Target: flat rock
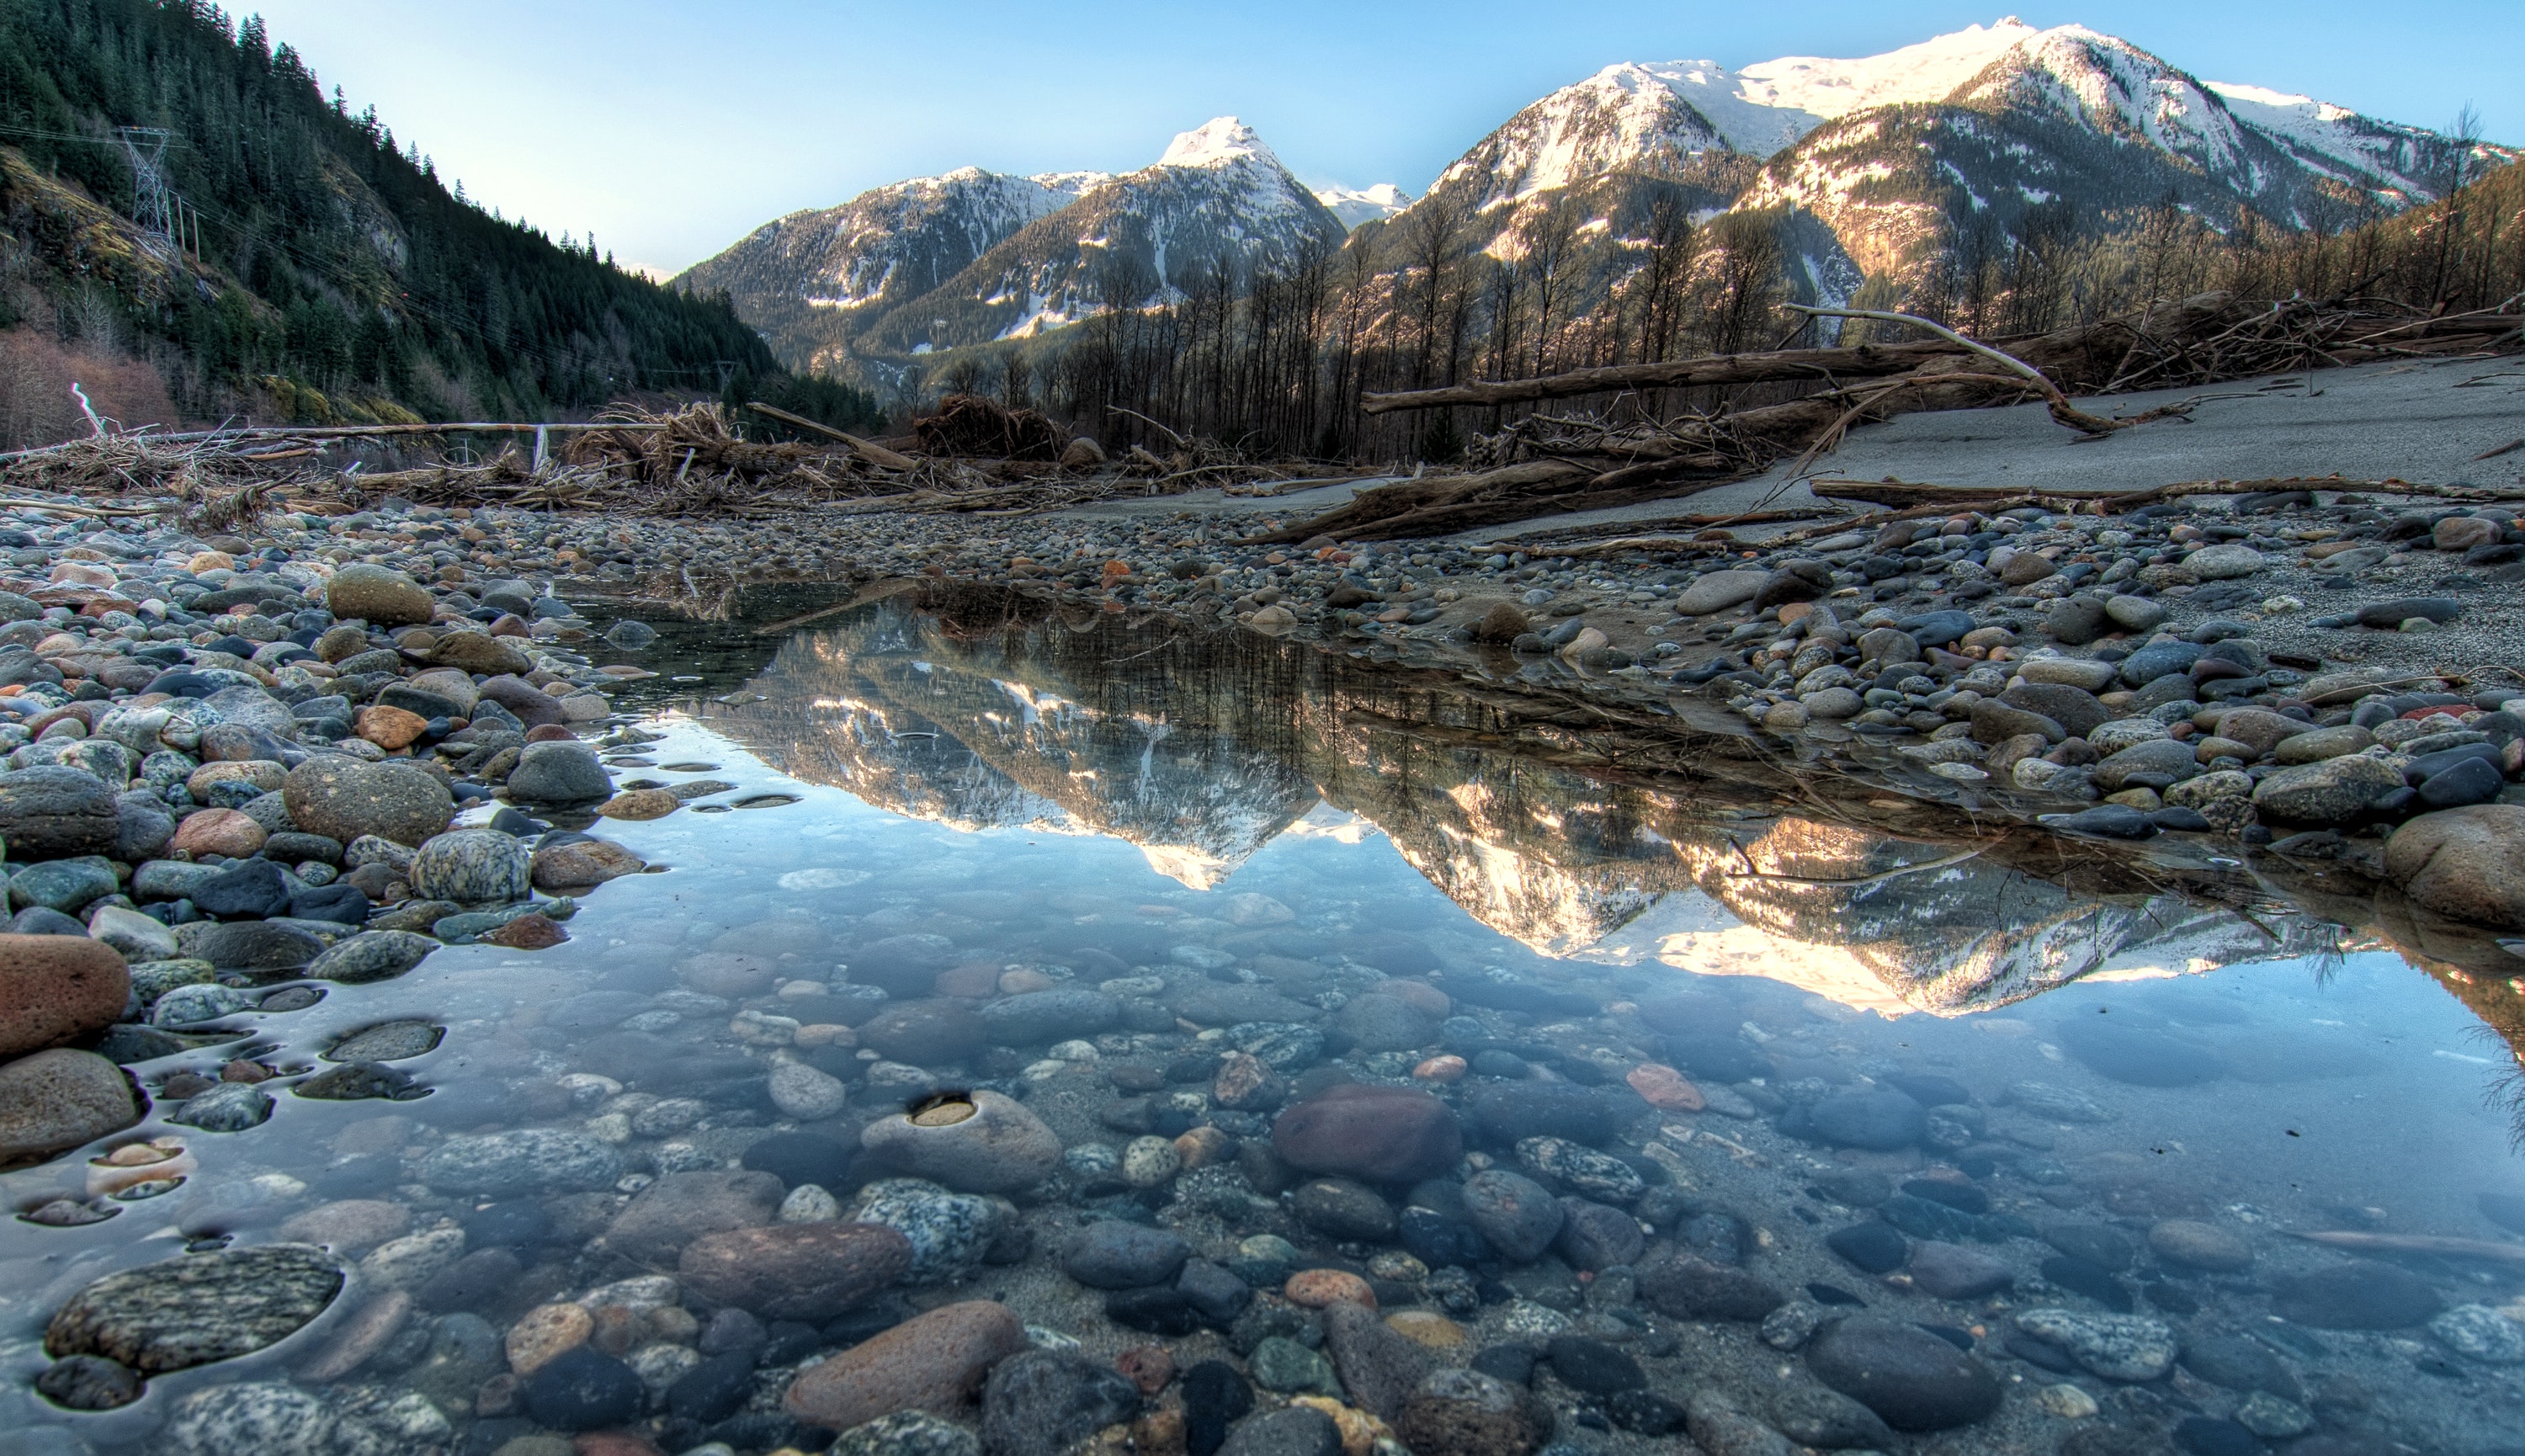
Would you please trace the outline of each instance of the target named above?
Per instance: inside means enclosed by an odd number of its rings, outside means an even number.
[[[1916,1286],[1938,1298],[1961,1300],[1978,1298],[2011,1287],[2017,1273],[2006,1261],[1979,1251],[1938,1240],[1926,1240],[1912,1249],[1909,1272]]]
[[[78,1353],[100,1356],[151,1376],[243,1356],[277,1342],[322,1313],[342,1287],[346,1275],[330,1254],[308,1244],[274,1244],[246,1249],[194,1254],[105,1277],[75,1293],[52,1318],[45,1331],[45,1350],[56,1358]]]
[[[1462,1153],[1462,1137],[1454,1113],[1443,1101],[1415,1089],[1343,1083],[1284,1110],[1272,1127],[1271,1145],[1282,1161],[1302,1172],[1335,1174],[1386,1181],[1406,1181],[1434,1177],[1453,1169]]]
[[[1705,616],[1742,605],[1753,600],[1768,581],[1770,573],[1751,570],[1731,570],[1707,574],[1694,580],[1673,600],[1672,609],[1677,616]]]
[[[622,1158],[615,1148],[583,1133],[550,1129],[527,1129],[448,1139],[422,1159],[418,1169],[421,1181],[444,1190],[499,1197],[610,1189],[622,1173]]]
[[[1014,1192],[1044,1180],[1059,1165],[1063,1148],[1058,1135],[1022,1104],[987,1088],[969,1094],[970,1117],[926,1127],[906,1113],[870,1122],[861,1133],[865,1152],[883,1160],[884,1166],[968,1193]]]
[[[94,1052],[53,1047],[0,1066],[0,1166],[50,1157],[138,1123],[146,1106],[117,1064]]]
[[[2295,824],[2336,825],[2351,821],[2376,801],[2406,786],[2401,771],[2379,759],[2356,754],[2276,771],[2257,782],[2252,798],[2257,810],[2267,817]]]
[[[2319,1328],[2341,1330],[2395,1330],[2425,1323],[2443,1310],[2444,1300],[2427,1280],[2398,1266],[2372,1261],[2360,1261],[2312,1272],[2276,1276],[2271,1281],[2272,1311],[2285,1320]]]
[[[607,1251],[646,1265],[660,1265],[674,1258],[684,1246],[704,1234],[769,1225],[785,1191],[777,1178],[767,1173],[739,1170],[709,1170],[665,1174],[636,1195],[609,1227],[604,1237]]]
[[[1854,1316],[1825,1327],[1805,1348],[1808,1369],[1826,1385],[1861,1403],[1896,1430],[1914,1432],[1947,1430],[1978,1422],[1998,1410],[2003,1393],[1999,1380],[1984,1363],[1917,1327],[1868,1316]]]
[[[2106,1379],[2135,1382],[2154,1381],[2172,1367],[2179,1348],[2173,1327],[2151,1317],[2047,1308],[2020,1311],[2014,1321],[2021,1330],[2065,1351],[2083,1370]]]
[[[403,930],[371,930],[347,937],[319,953],[307,966],[308,977],[345,983],[362,983],[392,979],[406,973],[442,946],[441,942],[428,935]]]
[[[678,1263],[679,1278],[688,1286],[715,1302],[733,1305],[765,1319],[830,1320],[905,1276],[915,1258],[912,1243],[897,1230],[874,1225],[822,1222],[729,1230],[703,1235],[686,1246]],[[854,1421],[823,1423],[836,1426],[858,1424]]]

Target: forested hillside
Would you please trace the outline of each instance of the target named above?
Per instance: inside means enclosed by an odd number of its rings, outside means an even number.
[[[594,239],[554,241],[526,219],[503,219],[451,192],[418,145],[399,140],[371,108],[355,112],[256,18],[238,24],[203,0],[0,0],[0,411],[16,444],[45,432],[71,405],[61,375],[106,380],[104,399],[138,417],[249,415],[307,421],[545,417],[583,411],[633,391],[770,396],[817,416],[865,417],[865,396],[789,376],[723,299],[669,291],[614,266]],[[165,127],[164,179],[179,202],[165,232],[140,226],[152,214],[117,128]]]

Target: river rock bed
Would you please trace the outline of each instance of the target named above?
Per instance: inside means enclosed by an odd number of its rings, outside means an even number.
[[[862,1452],[1486,1452],[1896,1450],[2487,1452],[2520,1415],[2522,1201],[2497,1184],[2456,1194],[2337,1160],[2312,1180],[2259,1156],[2168,1174],[2168,1142],[2219,1143],[2234,1105],[2287,1118],[2308,1086],[2377,1073],[2338,1046],[2299,1047],[2274,1019],[2174,993],[1971,1024],[1888,1022],[1775,983],[1552,960],[1396,909],[1406,889],[1334,855],[1194,892],[1000,839],[972,851],[856,821],[772,851],[695,812],[802,801],[688,723],[616,716],[608,696],[646,669],[593,666],[593,624],[558,596],[748,540],[750,527],[650,528],[391,510],[286,522],[259,540],[22,525],[16,652],[0,657],[12,932],[0,945],[14,1229],[1,1268],[15,1403],[4,1441],[34,1451]],[[1077,523],[1063,587],[1299,628],[1265,580],[1324,591],[1312,629],[1656,698],[1696,687],[1625,662],[1610,630],[1684,601],[1765,660],[1705,676],[1766,732],[1857,758],[1871,727],[1984,773],[2010,743],[2060,772],[2024,792],[2075,799],[2063,777],[2163,741],[2113,794],[2154,828],[2253,838],[2294,739],[2352,728],[2375,790],[2331,825],[2345,855],[2434,782],[2429,754],[2514,744],[2488,686],[2352,680],[2343,725],[2310,668],[2178,674],[2199,695],[2049,732],[1983,708],[2025,686],[2071,686],[2109,715],[2164,685],[2126,663],[2181,646],[2301,652],[2291,608],[2176,643],[2042,637],[2023,605],[2086,550],[2178,553],[2057,516],[1986,532],[2074,559],[2008,593],[1971,594],[1980,545],[1916,556],[1965,592],[1867,586],[1887,612],[2012,614],[2011,642],[1868,620],[1849,585],[1757,555],[1757,588],[1670,569],[1562,580],[1547,558],[1207,547],[1239,575],[1131,566],[1190,527]],[[2401,825],[2430,830],[2450,902],[2500,907],[2444,847],[2512,863],[2500,790]],[[1897,654],[1932,690],[1806,680]],[[858,554],[830,548],[871,577],[941,564],[917,541]],[[2187,783],[2243,778],[2246,817],[2184,803]],[[2187,607],[2173,560],[2108,581]],[[1552,583],[1511,635],[1492,594],[1518,579]],[[577,898],[655,860],[680,872]],[[1862,709],[1836,720],[1805,700],[1840,689]],[[1872,571],[1819,540],[1826,577]],[[1815,590],[1755,606],[1783,576]]]

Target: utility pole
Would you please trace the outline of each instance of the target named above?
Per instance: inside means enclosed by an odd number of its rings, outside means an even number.
[[[181,251],[176,239],[178,209],[183,205],[167,183],[163,164],[164,153],[174,134],[168,128],[125,126],[117,129],[134,174],[135,219],[143,230],[155,236],[171,251]]]

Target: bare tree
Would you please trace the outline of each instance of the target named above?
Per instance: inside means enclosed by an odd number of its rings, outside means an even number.
[[[1518,221],[1518,236],[1522,264],[1536,298],[1534,375],[1550,373],[1556,305],[1564,307],[1572,284],[1580,226],[1586,222],[1586,207],[1572,191],[1565,189],[1556,192]]]

